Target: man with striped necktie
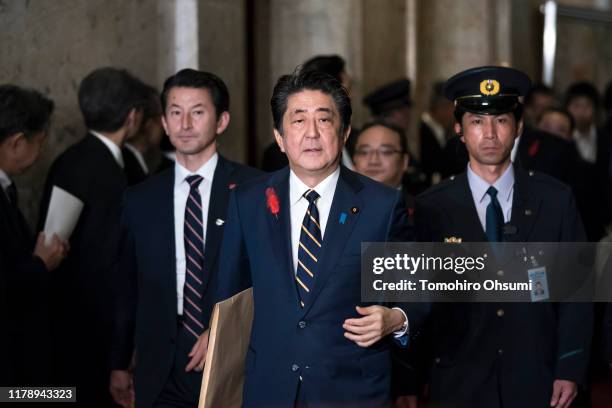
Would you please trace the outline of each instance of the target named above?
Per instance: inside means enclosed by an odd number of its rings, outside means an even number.
[[[254,297],[254,319],[247,357],[243,401],[244,407],[327,407],[331,406],[378,407],[390,405],[390,335],[405,333],[408,323],[403,310],[361,303],[360,243],[407,239],[411,235],[401,192],[353,172],[340,164],[342,148],[350,131],[351,105],[346,91],[336,79],[324,73],[308,71],[298,71],[278,79],[271,101],[275,138],[281,150],[287,154],[289,166],[276,172],[240,186],[231,197],[221,256],[219,275],[221,298],[227,298],[252,284]]]
[[[163,126],[176,150],[177,164],[129,190],[124,200],[122,252],[119,256],[120,264],[115,297],[117,306],[111,360],[111,392],[116,402],[128,407],[134,398],[128,368],[135,349],[135,401],[137,407],[196,407],[198,402],[208,336],[203,334],[209,323],[215,295],[218,254],[224,227],[230,190],[246,180],[257,175],[258,171],[227,160],[216,152],[216,139],[229,125],[229,94],[226,86],[220,78],[211,73],[185,69],[167,79],[162,94]]]

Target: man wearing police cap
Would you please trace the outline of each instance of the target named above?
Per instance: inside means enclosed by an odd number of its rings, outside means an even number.
[[[530,80],[525,74],[512,68],[487,66],[470,69],[454,76],[445,83],[445,95],[455,103],[455,129],[468,150],[469,160],[466,171],[433,187],[417,198],[415,213],[417,237],[422,242],[441,242],[447,237],[455,237],[465,242],[492,242],[496,241],[539,242],[585,241],[584,232],[570,188],[548,176],[522,170],[513,166],[510,156],[515,139],[522,129],[522,106],[519,99],[530,86]],[[430,379],[432,399],[436,406],[470,408],[546,407],[567,408],[575,397],[578,386],[583,379],[587,364],[592,322],[592,308],[591,304],[565,303],[513,303],[509,304],[481,303],[441,303],[432,305],[434,363]],[[415,318],[411,325],[417,326],[420,319]]]

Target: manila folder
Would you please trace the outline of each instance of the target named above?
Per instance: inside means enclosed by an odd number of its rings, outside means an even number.
[[[209,343],[207,352],[199,403],[199,408],[214,408],[218,407],[237,408],[242,407],[242,395],[244,379],[244,368],[246,355],[249,343],[253,316],[253,299],[252,288],[249,288],[215,305],[211,319]]]

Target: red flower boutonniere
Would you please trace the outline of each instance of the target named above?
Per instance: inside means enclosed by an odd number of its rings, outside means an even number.
[[[265,192],[266,196],[267,206],[273,216],[274,215],[278,220],[278,215],[280,211],[280,205],[278,197],[273,187],[268,187]]]
[[[539,149],[540,142],[539,140],[535,140],[530,146],[528,150],[528,155],[531,157],[535,156],[537,153]]]

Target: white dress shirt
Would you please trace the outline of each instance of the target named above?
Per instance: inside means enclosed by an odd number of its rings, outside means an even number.
[[[122,153],[120,147],[112,141],[107,137],[98,132],[89,129],[89,133],[90,133],[101,141],[109,150],[121,168],[124,168],[124,162]]]
[[[479,176],[473,171],[468,162],[467,171],[468,182],[477,211],[480,222],[484,231],[486,231],[486,209],[492,199],[486,192],[491,185]],[[514,182],[515,180],[512,162],[497,181],[492,185],[498,191],[497,198],[501,207],[505,223],[509,222],[511,217]]]
[[[511,161],[514,163],[516,161],[516,157],[518,153],[518,149],[519,145],[522,135],[520,135],[515,139],[513,147],[511,151]]]
[[[186,207],[186,203],[189,196],[190,186],[186,179],[190,175],[201,175],[203,179],[198,188],[201,196],[203,232],[204,242],[206,241],[206,229],[208,217],[209,202],[211,194],[211,190],[214,174],[218,161],[218,155],[216,152],[206,163],[195,172],[191,172],[176,162],[175,167],[174,196],[175,247],[176,255],[177,308],[178,314],[182,316],[183,310],[183,291],[185,279],[186,267],[186,262],[184,242],[184,215]]]
[[[310,188],[298,178],[296,174],[291,169],[289,180],[290,215],[291,221],[291,232],[292,254],[294,272],[297,273],[298,250],[301,231],[301,227],[309,202],[303,195]],[[340,166],[335,171],[313,188],[320,196],[316,203],[319,214],[319,223],[321,227],[321,236],[323,241],[327,222],[329,215],[340,172]]]
[[[128,143],[123,144],[127,150],[128,149],[131,153],[133,153],[137,160],[144,173],[148,175],[149,174],[149,170],[145,160],[141,152],[132,145]]]
[[[595,126],[591,126],[588,135],[582,135],[576,128],[573,132],[572,136],[578,150],[582,159],[590,163],[595,163],[597,156],[597,131]]]
[[[0,170],[0,187],[2,188],[3,192],[7,197],[8,199],[8,190],[7,192],[8,187],[12,184],[12,181],[5,172],[1,169]]]

